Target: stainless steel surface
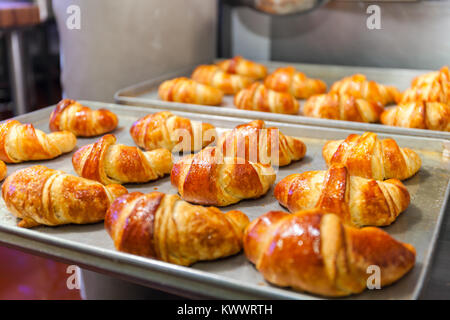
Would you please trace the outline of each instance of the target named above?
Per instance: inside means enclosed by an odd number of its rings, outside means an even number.
[[[26,113],[27,106],[26,85],[25,65],[22,30],[18,29],[13,29],[6,33],[9,63],[10,67],[10,77],[12,80],[12,85],[14,108],[14,114],[17,115]]]
[[[312,299],[319,297],[269,285],[242,253],[235,256],[210,262],[197,263],[188,268],[118,252],[114,248],[113,243],[105,231],[102,223],[89,225],[74,225],[55,227],[40,227],[29,230],[16,228],[16,219],[6,209],[2,199],[0,205],[0,242],[8,245],[76,264],[82,267],[176,294],[193,297],[248,298],[260,299],[265,298]],[[383,229],[399,240],[413,244],[417,251],[417,262],[413,270],[394,285],[378,290],[369,290],[350,298],[359,299],[410,299],[417,298],[423,285],[430,262],[449,191],[450,159],[442,157],[443,141],[438,139],[379,134],[382,137],[391,136],[402,146],[413,147],[420,155],[424,164],[419,173],[404,182],[410,192],[412,202],[409,208],[401,214],[394,224]],[[280,169],[277,174],[277,182],[289,174],[326,168],[321,155],[322,146],[326,140],[344,138],[352,131],[314,126],[268,122],[268,124],[278,126],[285,134],[302,137],[308,149],[305,159]],[[114,133],[120,143],[134,145],[128,131],[131,123],[140,117],[160,109],[155,109],[80,101],[94,108],[108,108],[118,114],[120,120],[119,127]],[[283,210],[274,198],[272,188],[266,196],[256,200],[249,200],[224,208],[224,210],[240,209],[253,219],[270,210]],[[176,112],[178,114],[194,120],[209,122],[217,127],[220,133],[248,120],[211,115]],[[59,169],[75,174],[71,164],[71,153],[50,161],[8,165],[9,173],[28,166],[41,163],[51,168]],[[168,193],[177,193],[171,185],[169,176],[159,180],[145,184],[132,184],[126,185],[129,191],[151,192],[155,190]],[[18,117],[19,121],[32,123],[38,128],[48,132],[48,119],[52,108],[48,108]],[[97,139],[84,139],[80,138],[77,144],[78,148]]]
[[[240,5],[249,7],[253,9],[267,14],[278,15],[289,15],[305,13],[309,12],[325,4],[329,0],[230,0],[229,3],[235,5]]]
[[[124,104],[146,106],[159,106],[173,110],[212,114],[245,118],[254,118],[290,123],[303,124],[345,129],[360,130],[417,136],[450,139],[450,132],[437,131],[418,129],[410,129],[376,124],[355,122],[314,118],[302,116],[300,110],[299,115],[289,115],[236,109],[233,104],[233,95],[224,96],[222,105],[217,107],[161,101],[157,91],[160,83],[165,80],[179,76],[189,76],[195,66],[191,66],[163,76],[119,90],[115,95],[116,102]],[[335,81],[356,73],[363,73],[370,79],[388,85],[393,85],[402,90],[408,88],[412,79],[416,76],[431,70],[424,70],[397,69],[324,65],[261,61],[268,67],[269,72],[281,66],[291,65],[311,77],[324,80],[329,88]],[[305,100],[300,100],[301,107],[304,104]]]

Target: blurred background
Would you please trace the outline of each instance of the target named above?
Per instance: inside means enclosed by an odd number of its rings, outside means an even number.
[[[112,102],[114,93],[121,88],[174,71],[186,66],[210,61],[217,57],[231,57],[239,54],[249,59],[328,64],[424,69],[437,69],[450,62],[450,43],[447,38],[450,27],[450,0],[421,1],[354,1],[350,0],[308,1],[312,5],[307,13],[286,15],[267,14],[253,8],[258,1],[178,0],[56,0],[0,1],[0,120],[57,103],[63,97]],[[0,246],[0,299],[80,299],[79,290],[69,290],[66,285],[67,265]],[[444,235],[440,242],[433,274],[430,281],[435,286],[426,293],[427,297],[439,298],[437,287],[449,293],[450,285],[441,264],[449,257],[438,253],[450,251],[450,238]],[[381,29],[371,30],[366,26],[367,7],[374,2],[381,8]],[[67,27],[68,9],[72,4],[81,8],[81,29]],[[447,218],[446,229],[450,230]]]

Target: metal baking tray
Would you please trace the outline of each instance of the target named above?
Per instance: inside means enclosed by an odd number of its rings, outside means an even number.
[[[181,76],[190,76],[195,66],[191,66],[172,73],[119,90],[115,95],[115,102],[122,104],[148,106],[160,106],[171,110],[213,114],[243,118],[254,118],[289,123],[303,124],[345,129],[359,130],[416,136],[450,139],[450,132],[437,131],[420,129],[411,129],[377,124],[315,118],[302,116],[301,113],[305,100],[299,100],[301,107],[298,115],[289,115],[237,109],[233,103],[233,95],[225,95],[221,106],[209,106],[162,101],[158,95],[158,87],[165,80]],[[431,70],[423,70],[380,68],[326,65],[291,63],[267,61],[259,61],[267,66],[270,72],[281,66],[293,66],[311,77],[321,79],[327,83],[328,89],[334,82],[352,74],[359,73],[365,74],[367,78],[387,85],[393,85],[402,91],[409,87],[412,79]]]
[[[102,223],[87,225],[71,225],[55,227],[38,227],[30,230],[16,227],[17,220],[7,211],[4,202],[0,199],[0,243],[41,255],[49,256],[60,260],[147,286],[190,297],[206,297],[240,299],[316,299],[320,297],[270,285],[246,258],[243,253],[216,261],[196,263],[191,267],[183,267],[116,251]],[[411,196],[411,205],[392,225],[383,229],[399,240],[413,244],[417,251],[417,262],[413,270],[398,282],[381,290],[367,290],[359,295],[353,295],[351,299],[416,299],[424,283],[449,194],[450,161],[443,156],[443,140],[392,135],[401,146],[411,147],[418,151],[423,161],[423,165],[418,174],[405,182]],[[308,148],[304,159],[278,170],[276,183],[289,174],[313,170],[327,169],[320,153],[326,140],[345,138],[350,132],[362,132],[303,125],[267,122],[267,124],[279,127],[284,134],[302,137]],[[157,109],[81,101],[92,108],[108,108],[119,116],[119,127],[114,131],[119,143],[134,145],[128,131],[133,121],[149,113],[161,111]],[[271,210],[284,210],[273,197],[273,186],[267,194],[258,200],[248,200],[223,208],[224,211],[240,209],[252,220]],[[219,133],[226,129],[231,129],[247,120],[227,117],[183,112],[174,112],[194,120],[209,122],[218,128]],[[52,160],[8,165],[8,173],[36,164],[41,164],[75,174],[71,164],[72,152]],[[151,192],[155,190],[172,194],[178,191],[170,185],[170,176],[145,184],[125,184],[129,191]],[[48,133],[48,120],[53,106],[15,118],[24,123],[32,123],[38,128]],[[97,138],[78,138],[77,147],[94,142]]]

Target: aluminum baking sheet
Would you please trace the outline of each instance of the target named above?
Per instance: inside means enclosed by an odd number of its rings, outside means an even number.
[[[196,263],[191,267],[183,267],[116,251],[102,223],[87,225],[71,225],[55,227],[39,227],[29,230],[16,227],[17,220],[8,211],[0,199],[0,242],[7,245],[51,257],[148,286],[191,297],[241,298],[252,299],[314,299],[320,297],[270,285],[245,257],[243,253],[216,261]],[[448,194],[448,184],[450,176],[450,161],[443,156],[443,141],[438,139],[399,136],[391,135],[402,146],[411,147],[418,151],[423,161],[423,165],[418,174],[405,182],[411,196],[411,204],[395,223],[383,229],[399,240],[413,244],[417,250],[417,262],[412,271],[394,285],[378,290],[366,290],[363,294],[351,296],[350,299],[410,299],[417,298],[424,282],[443,215]],[[322,170],[326,167],[321,155],[321,149],[326,140],[344,138],[353,131],[303,125],[269,122],[266,124],[278,126],[285,134],[301,137],[307,146],[307,154],[303,160],[279,169],[276,182],[290,174],[313,170]],[[156,109],[80,101],[93,108],[107,108],[119,115],[119,128],[114,131],[119,143],[134,145],[128,131],[133,121],[149,113],[160,111]],[[227,211],[234,209],[242,210],[252,220],[270,210],[284,210],[273,196],[273,186],[268,194],[258,200],[247,200],[223,209]],[[180,115],[195,120],[208,122],[216,126],[219,132],[232,128],[248,120],[209,115],[175,112]],[[71,164],[72,152],[53,160],[8,165],[8,173],[36,164],[41,164],[75,174]],[[178,191],[170,185],[170,179],[167,175],[163,179],[144,184],[125,184],[129,191],[151,192],[155,190],[172,194]],[[32,123],[38,128],[48,132],[48,120],[53,106],[35,112],[17,117],[22,122]],[[78,147],[94,142],[96,138],[80,138],[77,143]]]
[[[241,110],[234,107],[232,95],[225,95],[221,106],[209,106],[161,101],[158,96],[158,87],[165,80],[181,76],[189,76],[196,66],[191,66],[166,75],[119,90],[115,95],[116,102],[123,104],[146,106],[161,106],[167,109],[200,113],[205,113],[243,118],[256,118],[280,122],[304,124],[346,129],[380,132],[418,136],[450,139],[450,132],[437,131],[418,129],[412,129],[375,124],[353,122],[347,121],[314,118],[302,116],[302,110],[305,100],[299,100],[301,106],[299,115],[288,115],[245,110]],[[334,82],[352,74],[359,73],[365,74],[367,78],[387,85],[393,85],[402,90],[409,88],[412,78],[432,70],[421,70],[382,68],[325,65],[259,61],[267,66],[270,72],[281,66],[292,65],[306,74],[310,77],[322,79],[327,83],[328,89]]]

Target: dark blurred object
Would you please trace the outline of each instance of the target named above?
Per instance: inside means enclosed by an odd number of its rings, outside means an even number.
[[[256,10],[267,14],[278,15],[290,15],[304,13],[311,11],[325,4],[329,0],[229,0],[228,3],[232,5],[245,6],[252,8]]]
[[[32,3],[7,1],[0,3],[0,37],[0,59],[0,119],[5,119],[17,114],[28,112],[57,102],[61,97],[61,91],[59,79],[59,46],[57,33],[49,0],[36,0]]]
[[[80,295],[80,291],[75,288],[69,289],[67,283],[69,278],[73,273],[69,272],[67,264],[58,263],[50,260],[35,256],[8,248],[0,247],[0,255],[2,263],[0,265],[0,299],[5,300],[18,299],[22,300],[35,299],[40,299],[77,300],[81,299]]]

